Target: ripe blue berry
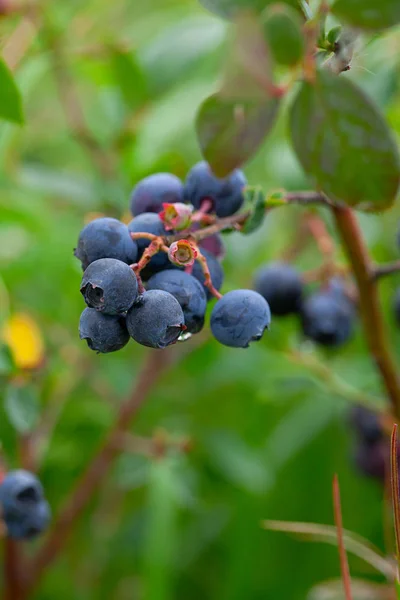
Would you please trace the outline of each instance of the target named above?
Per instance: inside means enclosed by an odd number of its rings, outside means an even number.
[[[302,326],[305,336],[324,346],[335,347],[342,345],[350,338],[353,332],[354,316],[354,311],[349,301],[329,292],[319,292],[306,299],[302,306],[301,315]]]
[[[105,258],[92,262],[84,272],[80,290],[88,306],[109,315],[119,315],[127,311],[133,304],[137,298],[138,294],[138,285],[136,277],[132,270],[127,264],[115,259]]]
[[[129,231],[133,233],[144,232],[159,236],[164,236],[168,234],[165,229],[161,220],[158,215],[159,214],[147,212],[139,215],[132,220],[128,226]],[[166,253],[164,252],[159,252],[152,257],[145,269],[145,273],[142,273],[143,280],[147,279],[153,274],[166,268],[170,268],[171,264]],[[150,245],[150,240],[144,238],[136,240],[138,248],[138,261],[142,257],[144,250]]]
[[[170,293],[156,289],[145,292],[138,302],[127,312],[126,323],[130,336],[139,343],[145,346],[163,349],[176,341],[184,328],[184,317],[183,312],[179,303]]]
[[[390,458],[390,453],[389,446],[386,440],[381,440],[371,444],[363,440],[357,442],[356,449],[355,447],[354,461],[357,468],[362,474],[380,481],[383,483],[385,481]]]
[[[203,161],[198,163],[192,168],[188,174],[185,185],[185,199],[189,202],[198,210],[205,199],[209,199],[212,203],[211,212],[215,212],[218,217],[226,217],[231,215],[238,211],[244,202],[243,190],[247,183],[244,173],[240,170],[236,170],[224,179],[216,178],[207,162]]]
[[[223,259],[225,255],[225,248],[223,240],[221,235],[217,234],[214,234],[200,241],[198,245],[199,245],[201,251],[205,250],[216,257],[218,259]]]
[[[252,341],[259,341],[264,333],[265,329],[269,328],[271,320],[271,313],[267,302],[261,295],[254,291],[250,290],[234,290],[224,295],[214,306],[211,316],[211,330],[215,338],[221,343],[227,346],[247,348]]]
[[[50,519],[50,509],[48,504],[44,497],[43,487],[35,475],[25,470],[15,470],[7,473],[0,486],[0,502],[2,513],[6,526],[8,535],[13,538],[18,539],[31,539],[43,531],[47,526]]]
[[[222,266],[215,256],[206,250],[202,250],[201,253],[206,258],[211,277],[212,283],[215,289],[219,291],[222,286],[224,278],[224,274]],[[193,264],[192,275],[194,277],[201,283],[205,290],[207,299],[209,300],[213,298],[213,296],[209,290],[204,285],[205,279],[201,264],[197,261]]]
[[[169,173],[158,173],[149,176],[140,181],[135,187],[132,192],[131,201],[131,211],[134,216],[147,212],[158,213],[162,211],[163,207],[163,203],[180,203],[184,202],[183,185],[180,179],[174,175]]]
[[[296,313],[300,310],[303,292],[303,287],[300,274],[291,265],[284,263],[274,263],[260,269],[257,273],[255,279],[255,288],[267,301],[273,315],[284,316],[292,313]]]
[[[78,245],[74,252],[75,256],[81,261],[83,270],[85,270],[93,261],[103,258],[114,258],[128,264],[135,263],[137,259],[137,244],[131,239],[129,231],[126,225],[116,219],[104,217],[94,220],[84,227],[79,236]]]
[[[189,333],[197,333],[203,328],[207,302],[206,295],[202,285],[191,275],[179,270],[167,270],[159,273],[150,278],[147,285],[148,290],[156,289],[168,292],[174,296],[179,303],[183,311],[186,328]]]
[[[92,308],[86,308],[82,313],[80,318],[79,329],[80,339],[85,339],[89,348],[100,353],[107,353],[116,351],[121,349],[129,342],[129,335],[126,328],[124,318],[122,317],[107,315],[103,314]]]
[[[384,433],[381,424],[377,415],[363,406],[354,406],[350,415],[350,420],[351,424],[361,440],[368,444],[373,444],[383,439],[384,437]]]

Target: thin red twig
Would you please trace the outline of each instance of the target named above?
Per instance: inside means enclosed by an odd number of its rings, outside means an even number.
[[[398,425],[394,423],[391,438],[391,451],[390,455],[391,461],[390,460],[391,470],[391,484],[392,500],[394,523],[396,547],[396,556],[398,564],[398,572],[397,579],[399,579],[400,565],[400,500],[398,460],[398,446],[397,433]]]
[[[347,556],[344,542],[343,531],[342,513],[341,508],[340,489],[337,475],[335,473],[333,480],[333,494],[334,514],[337,533],[337,538],[341,571],[345,596],[346,600],[352,600],[351,580]]]

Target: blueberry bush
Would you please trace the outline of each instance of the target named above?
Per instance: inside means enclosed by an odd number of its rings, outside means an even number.
[[[0,584],[4,600],[50,599],[105,600],[241,599],[384,600],[400,598],[400,498],[397,427],[400,417],[400,255],[398,191],[400,183],[400,90],[399,86],[400,6],[397,0],[161,0],[145,2],[90,0],[0,0]]]

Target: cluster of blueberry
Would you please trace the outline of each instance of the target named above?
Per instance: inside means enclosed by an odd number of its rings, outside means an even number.
[[[261,268],[256,275],[254,284],[255,290],[266,299],[274,316],[284,316],[290,314],[297,314],[300,318],[302,330],[305,336],[320,345],[330,347],[337,347],[348,341],[353,332],[355,317],[355,306],[347,294],[343,282],[337,278],[331,279],[324,289],[305,297],[302,278],[299,272],[290,264],[277,262]]]
[[[5,476],[0,485],[0,505],[2,514],[2,518],[5,524],[8,536],[15,539],[32,539],[44,531],[49,523],[50,517],[50,510],[49,505],[44,496],[43,488],[40,482],[34,474],[24,470],[14,470],[8,472]]]
[[[218,234],[198,236],[199,232],[218,218],[229,217],[240,209],[244,201],[245,175],[237,169],[224,179],[217,178],[204,160],[191,169],[184,184],[176,176],[165,173],[154,174],[140,181],[132,192],[131,209],[134,219],[127,225],[113,218],[99,218],[87,224],[80,233],[75,255],[81,261],[84,272],[80,289],[87,305],[80,318],[80,338],[86,340],[91,349],[104,353],[118,350],[126,345],[130,337],[142,345],[155,348],[164,348],[191,334],[196,334],[203,328],[208,301],[214,296],[219,298],[212,310],[210,324],[213,335],[220,343],[234,347],[247,347],[251,341],[260,339],[270,323],[270,309],[263,296],[252,290],[234,290],[221,297],[219,290],[223,282],[223,269],[221,263],[224,252],[222,240]]]

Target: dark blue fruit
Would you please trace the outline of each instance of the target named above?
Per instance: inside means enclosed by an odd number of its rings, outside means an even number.
[[[250,290],[235,290],[227,293],[217,302],[213,309],[211,316],[211,330],[215,338],[221,343],[227,346],[247,348],[252,341],[259,341],[262,337],[265,329],[269,328],[271,317],[270,309],[267,302],[261,295],[254,291]]]
[[[378,415],[363,406],[357,406],[352,408],[350,415],[350,422],[360,439],[367,444],[373,444],[383,439],[384,437],[384,433]]]
[[[199,245],[201,251],[205,250],[212,254],[217,258],[221,260],[225,255],[225,246],[221,234],[214,234],[200,241],[198,245]]]
[[[136,277],[132,270],[127,264],[115,259],[105,258],[92,262],[84,272],[80,290],[88,306],[109,315],[119,315],[127,311],[133,304],[137,298],[138,294],[138,285]]]
[[[158,173],[149,176],[140,181],[135,187],[132,192],[131,201],[131,211],[134,216],[147,212],[158,213],[163,210],[163,203],[180,203],[184,202],[183,185],[180,179],[174,175],[169,173]]]
[[[184,317],[183,312],[179,303],[170,293],[160,290],[151,290],[144,293],[139,302],[134,305],[127,314],[126,323],[130,336],[139,343],[145,346],[162,349],[176,342],[184,327]]]
[[[89,348],[100,353],[107,353],[116,351],[121,349],[129,342],[129,335],[125,325],[125,321],[123,317],[107,315],[103,314],[92,308],[86,308],[82,313],[80,318],[79,329],[80,339],[85,339]]]
[[[197,333],[203,328],[207,302],[206,295],[202,285],[191,275],[179,270],[167,270],[159,273],[150,278],[147,285],[148,290],[156,289],[168,292],[174,296],[179,303],[183,311],[186,328],[189,333]]]
[[[159,236],[164,236],[168,234],[165,229],[161,220],[158,215],[159,214],[147,212],[139,215],[132,220],[128,226],[129,231],[133,233],[144,232]],[[142,274],[144,280],[148,279],[151,275],[169,267],[171,264],[166,253],[164,252],[159,252],[155,255],[154,255],[147,266],[144,274]],[[142,257],[144,250],[150,245],[150,240],[144,238],[136,240],[138,248],[138,261]]]
[[[43,487],[35,475],[25,470],[15,470],[7,473],[3,481],[0,486],[0,502],[2,514],[6,525],[8,535],[13,538],[18,539],[29,539],[34,537],[43,531],[48,525],[50,518],[50,509],[48,504],[44,497]]]
[[[246,177],[242,171],[237,169],[224,179],[216,178],[207,162],[203,161],[196,164],[189,172],[185,184],[185,199],[193,205],[196,209],[200,208],[204,200],[211,200],[212,206],[209,212],[215,212],[218,217],[226,217],[231,215],[238,211],[242,205],[244,200],[243,191],[247,183]]]
[[[137,244],[131,239],[129,231],[126,225],[116,219],[104,217],[94,220],[84,227],[79,236],[77,248],[73,251],[75,255],[81,262],[84,271],[93,261],[103,258],[114,258],[128,264],[136,263],[137,257]]]
[[[211,278],[212,283],[215,289],[219,291],[222,286],[224,278],[224,274],[222,266],[215,256],[206,250],[201,250],[202,255],[206,258],[208,267],[210,272]],[[193,277],[197,279],[205,289],[207,299],[209,300],[214,297],[208,289],[204,285],[205,279],[201,264],[197,260],[193,266],[192,273]]]
[[[329,347],[337,347],[347,342],[353,333],[354,317],[354,311],[351,305],[347,300],[343,299],[332,293],[326,292],[321,292],[313,295],[306,299],[302,306],[301,315],[302,328],[305,336],[311,339],[321,345]]]
[[[299,312],[301,306],[303,293],[303,286],[301,277],[297,270],[287,263],[279,263],[277,262],[262,268],[257,272],[255,279],[255,288],[267,301],[273,315],[282,316]]]
[[[357,468],[361,473],[367,476],[378,480],[384,482],[387,474],[390,462],[390,453],[389,446],[386,440],[382,440],[371,444],[364,441],[359,441],[355,449],[354,457],[354,461]]]

